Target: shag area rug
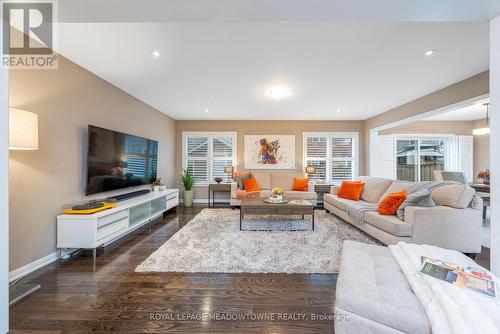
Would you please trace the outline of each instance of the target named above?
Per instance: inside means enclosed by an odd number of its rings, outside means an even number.
[[[196,273],[200,272],[223,273],[310,273],[327,274],[338,273],[343,240],[354,240],[374,244],[380,243],[353,226],[323,211],[317,211],[315,215],[315,231],[310,230],[311,224],[310,219],[302,220],[298,217],[274,216],[245,216],[244,229],[270,229],[274,231],[239,231],[239,211],[228,209],[204,209],[136,268],[135,272],[183,272]],[[287,229],[300,230],[306,231],[286,231]]]

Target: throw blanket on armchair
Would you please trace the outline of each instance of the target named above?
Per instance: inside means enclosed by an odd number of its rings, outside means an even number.
[[[433,334],[468,334],[472,333],[479,334],[487,334],[500,333],[500,298],[493,299],[471,291],[457,287],[451,284],[420,273],[420,257],[425,256],[465,266],[480,268],[478,264],[457,251],[443,249],[435,246],[410,244],[399,242],[398,244],[389,246],[392,253],[409,283],[413,291],[423,306],[430,323]],[[495,277],[496,284],[499,285],[499,279]]]

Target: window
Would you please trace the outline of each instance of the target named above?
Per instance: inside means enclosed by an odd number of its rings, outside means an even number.
[[[397,138],[396,143],[396,157],[397,179],[417,182],[434,180],[434,170],[446,170],[448,161],[447,157],[448,145],[448,140],[440,138]]]
[[[224,167],[229,166],[234,166],[236,159],[236,132],[210,132],[206,133],[198,132],[183,132],[183,168],[189,168],[195,180],[195,184],[206,184],[210,182],[214,182],[215,177],[222,177],[227,178],[228,176],[224,171]]]
[[[304,133],[304,166],[316,166],[316,173],[308,175],[311,180],[319,180],[328,183],[339,184],[344,180],[351,180],[357,177],[358,159],[358,133]]]

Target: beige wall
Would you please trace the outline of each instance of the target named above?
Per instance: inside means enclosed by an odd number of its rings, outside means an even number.
[[[365,168],[369,173],[370,167],[369,163],[370,130],[376,128],[390,124],[423,114],[428,112],[487,94],[489,93],[489,71],[485,71],[462,81],[410,102],[395,108],[369,119],[364,122],[365,142],[365,162]]]
[[[56,238],[56,217],[63,205],[77,202],[83,199],[82,175],[84,159],[82,149],[86,134],[87,125],[92,124],[157,140],[159,141],[159,159],[158,174],[163,177],[167,185],[172,186],[176,183],[172,163],[174,158],[175,132],[175,121],[91,73],[60,56],[58,70],[26,70],[10,71],[10,105],[34,112],[39,115],[39,150],[26,152],[10,151],[10,271],[55,252]]]
[[[444,134],[467,135],[472,135],[473,125],[471,121],[418,121],[387,129],[378,132],[382,135],[397,134]]]
[[[482,170],[490,169],[490,135],[483,135],[479,136],[474,136],[474,176],[476,181],[480,181],[477,178],[477,173]],[[473,122],[473,128],[480,128],[488,126],[485,120],[479,120]]]
[[[176,121],[176,170],[179,175],[182,168],[182,132],[189,131],[237,131],[237,170],[243,170],[244,162],[244,136],[249,135],[268,134],[295,135],[295,146],[296,154],[295,159],[296,166],[295,171],[303,172],[303,147],[302,140],[303,132],[359,132],[359,173],[364,175],[365,171],[364,165],[363,126],[363,121]],[[207,191],[206,187],[197,187],[195,190],[195,199],[203,199],[207,198]],[[273,172],[282,173],[290,172],[290,170],[273,171]]]

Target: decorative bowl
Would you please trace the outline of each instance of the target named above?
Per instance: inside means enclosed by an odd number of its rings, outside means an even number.
[[[218,183],[219,183],[224,179],[221,177],[215,177],[215,181]]]

